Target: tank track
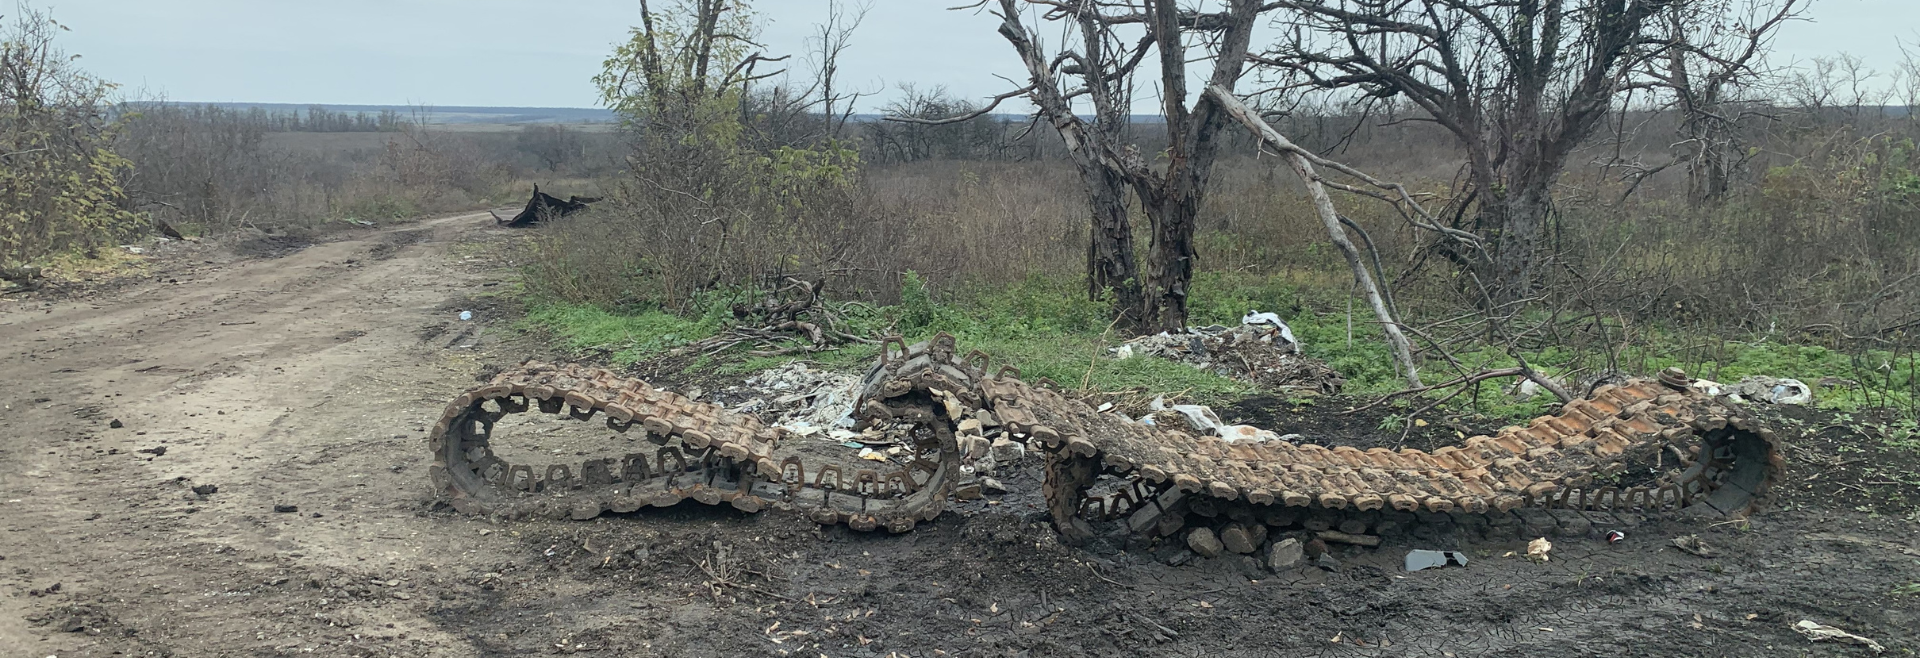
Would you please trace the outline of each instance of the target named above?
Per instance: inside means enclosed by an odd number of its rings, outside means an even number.
[[[819,523],[902,532],[939,515],[967,463],[986,454],[990,428],[1045,454],[1044,498],[1058,531],[1071,543],[1107,536],[1149,540],[1199,527],[1215,533],[1235,552],[1255,551],[1269,531],[1302,527],[1328,540],[1367,543],[1363,533],[1388,534],[1418,524],[1460,525],[1547,534],[1581,534],[1656,514],[1742,516],[1758,506],[1783,467],[1773,431],[1740,414],[1732,404],[1694,391],[1678,370],[1597,390],[1594,397],[1565,405],[1559,413],[1434,451],[1337,448],[1283,442],[1237,443],[1137,422],[1063,396],[1044,381],[1029,385],[1012,366],[987,376],[987,357],[977,351],[961,358],[951,335],[909,347],[892,338],[864,380],[855,411],[862,427],[884,426],[906,433],[912,447],[910,464],[894,472],[804,463],[784,429],[596,368],[528,363],[462,394],[449,404],[430,435],[433,487],[459,511],[485,515],[588,519],[603,513],[671,506],[687,499],[754,512],[771,507],[801,512]],[[600,414],[612,432],[643,431],[654,451],[547,466],[508,463],[492,451],[493,426],[505,415],[535,410],[586,421]],[[1621,486],[1609,482],[1650,463],[1659,473],[1639,485]]]

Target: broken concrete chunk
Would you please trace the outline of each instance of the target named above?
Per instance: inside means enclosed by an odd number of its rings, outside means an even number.
[[[992,441],[990,445],[990,451],[994,461],[1002,463],[1015,463],[1025,456],[1026,450],[1024,444],[1002,437]]]
[[[1278,541],[1272,544],[1268,553],[1267,564],[1268,568],[1277,571],[1297,565],[1303,558],[1303,546],[1298,539],[1289,537]]]
[[[1205,528],[1194,528],[1187,536],[1188,547],[1195,553],[1203,557],[1215,557],[1221,554],[1224,545],[1211,529]]]

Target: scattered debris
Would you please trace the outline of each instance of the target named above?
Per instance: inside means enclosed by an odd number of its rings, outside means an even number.
[[[469,321],[473,319],[473,314],[471,311],[461,310],[458,316],[460,321]]]
[[[1444,567],[1450,563],[1465,567],[1469,561],[1465,553],[1456,551],[1443,551],[1420,549],[1410,550],[1405,559],[1405,570],[1410,572],[1437,567]]]
[[[1531,541],[1528,545],[1526,553],[1527,558],[1539,562],[1545,562],[1550,561],[1549,553],[1552,549],[1552,543],[1544,537],[1541,537]]]
[[[1299,354],[1297,342],[1291,340],[1291,331],[1282,324],[1267,323],[1263,317],[1260,322],[1231,328],[1217,325],[1139,337],[1111,350],[1112,357],[1123,359],[1138,355],[1153,356],[1172,360],[1271,389],[1303,389],[1325,394],[1338,393],[1344,385],[1345,379],[1325,364]]]
[[[273,511],[277,513],[294,513],[298,512],[298,507],[295,505],[280,505],[278,504],[273,507]]]
[[[1824,641],[1832,641],[1841,643],[1862,645],[1877,654],[1884,651],[1884,647],[1874,640],[1842,630],[1832,626],[1817,623],[1810,620],[1801,620],[1792,627],[1795,631],[1815,642]]]
[[[1251,310],[1242,319],[1243,325],[1258,327],[1262,325],[1273,327],[1279,337],[1294,354],[1302,353],[1300,343],[1291,331],[1290,327],[1275,313],[1267,312],[1263,313],[1256,310]]]
[[[167,446],[158,446],[156,447],[136,450],[137,453],[150,454],[154,456],[162,456],[166,454],[167,450]]]
[[[1615,544],[1621,542],[1626,538],[1626,534],[1623,531],[1615,530],[1607,533],[1606,540],[1609,544]]]
[[[1813,392],[1811,387],[1797,379],[1762,376],[1747,376],[1735,384],[1729,385],[1697,378],[1689,386],[1709,396],[1727,396],[1737,401],[1792,405],[1805,405],[1813,402]]]
[[[1699,557],[1710,558],[1717,556],[1717,550],[1713,548],[1696,535],[1686,535],[1672,540],[1671,544],[1685,552]]]
[[[217,485],[209,484],[205,484],[192,487],[192,493],[203,496],[209,495],[217,493],[218,489]]]
[[[725,400],[743,400],[731,405],[731,411],[756,414],[765,421],[802,436],[822,435],[837,441],[861,440],[862,436],[851,431],[855,423],[852,414],[854,402],[858,396],[859,379],[855,375],[814,369],[796,362],[754,374],[740,385],[715,392],[714,397]]]
[[[1008,492],[1007,487],[997,479],[988,477],[982,477],[979,481],[983,488],[984,492],[994,494],[1003,494]]]

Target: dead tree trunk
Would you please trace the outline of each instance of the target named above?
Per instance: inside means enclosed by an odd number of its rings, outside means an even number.
[[[1117,325],[1131,331],[1141,328],[1141,289],[1135,257],[1135,245],[1125,197],[1126,180],[1110,169],[1089,162],[1079,167],[1090,210],[1090,222],[1087,270],[1088,295],[1090,300],[1110,299]]]

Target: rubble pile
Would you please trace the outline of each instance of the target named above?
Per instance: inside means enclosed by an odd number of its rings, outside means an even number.
[[[1173,360],[1270,389],[1297,389],[1336,395],[1344,385],[1344,378],[1324,363],[1301,355],[1299,344],[1285,324],[1261,322],[1230,327],[1215,325],[1140,337],[1113,349],[1112,355],[1120,359],[1148,356]],[[1269,318],[1273,314],[1257,314]]]
[[[731,411],[756,415],[769,424],[782,427],[800,436],[814,437],[819,436],[844,440],[855,439],[853,411],[858,394],[859,378],[855,375],[814,369],[803,363],[795,362],[754,374],[740,385],[718,392],[715,398],[723,400],[744,400],[729,406]]]

